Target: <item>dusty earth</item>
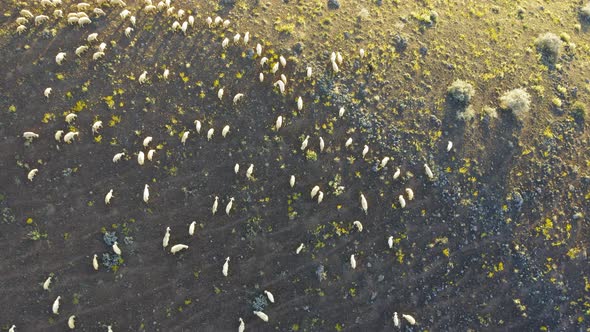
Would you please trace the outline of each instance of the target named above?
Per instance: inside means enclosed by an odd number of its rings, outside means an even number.
[[[138,20],[128,38],[123,31],[133,24],[119,15],[123,9],[89,0],[91,23],[83,27],[67,24],[66,13],[78,11],[70,0],[54,8],[21,1],[5,0],[0,5],[0,244],[0,330],[7,331],[14,323],[17,331],[64,331],[69,317],[75,314],[77,331],[105,331],[110,324],[114,331],[235,331],[242,316],[249,331],[394,331],[393,313],[399,312],[402,331],[582,331],[589,327],[590,312],[588,255],[590,182],[587,120],[579,109],[589,101],[590,39],[579,1],[343,1],[334,10],[324,1],[171,1],[176,10],[147,13],[143,2],[128,0],[126,9]],[[461,109],[447,99],[447,87],[457,78],[474,85],[473,118],[458,119]],[[501,108],[497,98],[508,90],[523,87],[531,94],[531,109],[521,118]],[[535,37],[551,31],[563,39],[561,54],[554,65],[545,63],[534,46]],[[21,8],[50,18],[37,26],[31,18],[24,33],[15,33]],[[174,255],[161,247],[166,226],[171,228],[170,244],[185,243],[190,248]],[[81,132],[71,145],[54,139],[57,130]],[[191,14],[196,22],[184,33],[172,30],[173,21],[185,22]],[[123,256],[112,258],[109,236],[117,235]],[[229,27],[207,27],[207,16],[231,20]],[[136,153],[156,149],[154,159],[138,166]],[[334,50],[344,57],[335,74],[329,56]],[[254,49],[259,42],[269,62],[262,68]],[[317,184],[324,194],[323,203],[310,198],[310,190]],[[283,74],[288,78],[284,96],[273,85]],[[250,32],[249,44],[233,43],[234,34]],[[107,43],[104,57],[95,61],[92,56],[101,42]],[[280,54],[287,59],[286,67],[270,73]],[[58,316],[50,311],[56,296],[63,298]],[[267,324],[252,313],[261,309],[271,318]],[[28,142],[21,134],[30,130],[41,136]],[[228,278],[221,274],[225,257],[230,257]],[[144,184],[150,185],[149,203],[142,202]],[[220,197],[218,213],[210,214],[215,195]],[[412,327],[400,314],[411,314],[418,322]],[[84,44],[90,48],[78,58],[73,51]],[[360,193],[368,200],[368,214],[361,209]],[[99,255],[100,270],[92,269],[92,255]],[[98,31],[98,42],[88,43],[85,36]],[[67,54],[62,66],[54,60],[59,51]],[[187,235],[192,220],[198,224],[195,236]],[[104,125],[93,135],[91,125],[100,119]],[[266,301],[264,289],[274,293],[275,304]],[[236,198],[229,216],[224,211],[231,197]],[[111,161],[119,151],[127,154],[118,164]],[[111,188],[115,194],[108,206],[103,199]],[[141,146],[146,135],[154,138],[148,149]],[[249,165],[254,164],[253,180],[244,176]],[[107,16],[97,18],[91,11],[98,6]],[[48,276],[54,278],[48,291],[41,286]],[[433,180],[424,173],[425,162],[433,169]],[[78,116],[69,126],[64,118],[72,112]],[[284,118],[281,130],[274,129],[277,116]],[[64,18],[53,18],[55,8],[63,9]],[[356,254],[357,268],[352,270],[349,255]],[[26,175],[34,168],[40,169],[31,182]],[[404,188],[413,188],[415,199],[410,201]],[[231,126],[226,139],[220,135],[224,125]],[[377,167],[385,156],[392,158],[384,168]],[[407,206],[402,209],[397,196],[406,196]],[[353,227],[354,220],[363,222],[362,233]],[[185,130],[191,130],[184,146],[180,138]],[[205,136],[210,127],[216,130],[210,142]],[[238,92],[245,95],[237,104],[231,100]],[[298,112],[296,100],[301,95],[304,107]],[[290,175],[297,177],[295,187],[289,187]],[[47,87],[53,88],[49,99],[42,94]],[[306,67],[313,67],[312,78],[306,78]],[[192,122],[203,122],[200,135]],[[363,159],[361,152],[365,144],[371,148]],[[307,150],[299,148],[308,134]],[[137,82],[145,70],[147,83]],[[299,255],[294,252],[302,242],[305,247]],[[327,147],[320,153],[319,136]],[[392,178],[398,167],[402,176]],[[229,47],[220,46],[227,36]]]

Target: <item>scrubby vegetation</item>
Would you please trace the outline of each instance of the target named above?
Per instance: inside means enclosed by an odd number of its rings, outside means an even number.
[[[502,95],[499,100],[502,108],[507,110],[511,110],[518,119],[522,119],[526,114],[529,110],[530,106],[530,96],[525,89],[518,88],[509,91]]]
[[[549,32],[541,35],[535,40],[535,45],[538,51],[542,56],[543,60],[550,64],[554,64],[558,60],[560,55],[563,42],[562,41],[559,36]]]
[[[465,81],[461,80],[455,80],[449,87],[447,91],[447,95],[450,101],[451,101],[462,106],[466,106],[470,104],[472,98],[475,94],[475,90],[471,84]]]

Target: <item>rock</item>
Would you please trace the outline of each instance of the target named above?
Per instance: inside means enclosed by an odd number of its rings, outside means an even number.
[[[338,0],[328,0],[328,8],[331,9],[338,9],[340,8],[340,4]]]
[[[231,6],[235,5],[236,1],[237,0],[220,0],[220,4],[224,6]]]

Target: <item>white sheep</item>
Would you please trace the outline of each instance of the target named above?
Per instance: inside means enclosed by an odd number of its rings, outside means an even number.
[[[275,123],[275,129],[278,131],[282,126],[283,122],[283,118],[282,116],[278,116]]]
[[[83,27],[84,25],[92,23],[91,19],[87,17],[83,17],[79,18],[78,22],[77,22],[80,27]]]
[[[334,73],[338,73],[340,71],[338,66],[336,62],[334,61],[330,64],[332,64],[332,68],[334,72]]]
[[[120,257],[122,254],[122,252],[118,245],[118,243],[116,240],[115,242],[112,246],[112,248],[115,254],[119,255]]]
[[[167,227],[165,233],[162,243],[164,249],[165,248],[168,246],[170,237],[170,227]]]
[[[217,95],[219,100],[223,100],[222,99],[224,92],[224,88],[220,88],[218,91]]]
[[[196,221],[192,221],[190,225],[189,226],[189,231],[188,231],[190,236],[193,236],[195,232],[196,225]]]
[[[234,198],[232,197],[231,196],[230,200],[226,206],[226,209],[225,210],[227,215],[229,216],[230,214],[231,209],[232,209]]]
[[[32,18],[34,17],[32,13],[28,10],[27,9],[23,9],[19,12],[21,16],[28,18]]]
[[[360,232],[364,231],[363,230],[363,226],[361,222],[359,221],[354,221],[353,224],[357,229]]]
[[[259,56],[261,56],[262,52],[262,46],[258,43],[257,42],[256,50],[256,54]]]
[[[237,174],[238,174],[240,166],[237,162],[234,167],[234,173]]]
[[[50,18],[46,15],[39,15],[34,18],[35,25],[39,25],[43,23],[49,19]]]
[[[16,326],[14,325],[12,325],[8,331],[9,332],[15,332],[16,330],[15,331]]]
[[[99,121],[94,122],[92,126],[92,130],[93,134],[98,134],[99,129],[101,129],[103,125],[102,121],[98,120]]]
[[[147,157],[149,161],[152,161],[153,159],[153,157],[156,151],[155,149],[150,149],[147,154]]]
[[[44,281],[43,285],[43,289],[45,290],[49,290],[50,285],[51,285],[52,280],[52,276],[50,276]]]
[[[435,176],[434,175],[429,166],[425,163],[424,166],[425,172],[427,176],[428,176],[430,180],[431,179]]]
[[[32,140],[34,138],[39,138],[39,135],[33,132],[24,132],[23,134],[23,138],[27,139],[28,140]]]
[[[399,195],[398,199],[399,201],[399,205],[400,203],[401,208],[405,208],[406,204],[406,202],[403,196],[404,195]]]
[[[168,69],[165,69],[162,75],[162,76],[164,79],[168,79],[169,75],[169,73],[170,73]]]
[[[101,17],[106,16],[106,13],[100,8],[95,8],[94,7],[93,12],[96,16],[97,17]]]
[[[267,290],[264,291],[264,292],[271,303],[275,303],[274,295],[271,292]]]
[[[363,59],[365,55],[365,50],[362,48],[360,48],[359,51],[360,58]]]
[[[396,168],[396,170],[393,176],[393,178],[394,180],[398,178],[400,176],[401,172],[400,168]]]
[[[318,194],[317,203],[319,204],[323,201],[324,193],[321,191],[319,191]]]
[[[63,18],[63,11],[59,9],[55,9],[53,12],[54,19],[55,18]]]
[[[308,134],[303,141],[301,145],[301,148],[299,148],[303,151],[307,148],[308,142],[310,136]]]
[[[131,37],[131,33],[135,30],[131,27],[127,27],[124,32],[126,37],[129,38]],[[140,81],[140,83],[144,83],[142,82]]]
[[[225,262],[222,269],[222,273],[226,278],[228,275],[229,265],[230,257],[227,257],[225,260]]]
[[[136,24],[136,18],[135,16],[131,16],[130,18],[130,22],[135,28]]]
[[[246,178],[252,180],[252,176],[254,168],[254,165],[252,164],[251,163],[246,172]]]
[[[68,319],[68,326],[70,329],[74,329],[75,327],[75,317],[76,319],[75,315],[71,315]]]
[[[306,69],[306,74],[307,78],[311,78],[312,74],[312,67],[308,66]]]
[[[28,23],[28,19],[24,17],[18,17],[15,22],[16,22],[16,24],[20,25],[24,25]]]
[[[235,95],[233,99],[233,103],[236,104],[243,98],[244,94],[243,93],[239,93]]]
[[[409,201],[410,199],[410,201],[414,199],[414,194],[412,189],[410,188],[406,188],[405,190],[407,194],[408,198]]]
[[[59,142],[60,141],[62,136],[64,133],[64,131],[62,130],[57,130],[55,134],[54,135],[55,140]]]
[[[394,239],[393,236],[389,236],[388,241],[388,245],[390,249],[393,248],[394,243]]]
[[[195,120],[194,122],[195,126],[195,128],[198,134],[200,134],[200,132],[202,125],[200,121],[199,120]]]
[[[75,131],[77,132],[69,132],[65,134],[64,139],[64,143],[65,141],[68,145],[69,144],[73,141],[74,137],[79,135],[79,132]]]
[[[212,138],[214,134],[214,128],[210,128],[207,133],[207,138],[209,142]]]
[[[181,142],[184,146],[188,138],[190,131],[186,131],[184,132],[183,133],[181,138]]]
[[[151,136],[147,136],[146,139],[145,137],[142,143],[144,147],[148,147],[148,146],[153,139]]]
[[[225,38],[222,42],[222,47],[225,48],[229,45],[229,38]]]
[[[141,75],[139,76],[138,81],[140,84],[144,84],[147,80],[147,71],[143,71]]]
[[[325,147],[325,143],[322,137],[319,137],[319,140],[320,152],[324,152],[323,151]]]
[[[368,215],[368,203],[363,193],[360,194],[361,206],[362,208],[366,215],[367,213]]]
[[[274,64],[271,68],[272,75],[273,74],[275,74],[279,69],[279,64],[278,62]]]
[[[239,325],[238,332],[244,332],[245,330],[245,324],[242,318],[240,316],[239,321]]]
[[[224,137],[225,138],[227,134],[228,134],[230,130],[230,126],[228,125],[226,125],[222,130],[222,137]]]
[[[16,29],[16,33],[21,34],[27,30],[27,27],[24,25],[18,25]]]
[[[92,33],[87,36],[87,42],[91,43],[92,42],[97,41],[98,33]]]
[[[350,264],[352,269],[356,269],[356,261],[355,256],[353,253],[350,257]]]
[[[301,96],[299,96],[297,100],[297,107],[299,111],[301,111],[303,107],[303,101]]]
[[[143,195],[143,201],[146,203],[148,203],[149,199],[149,185],[147,184],[146,183],[144,188]]]
[[[125,19],[130,15],[130,11],[126,9],[124,9],[124,10],[120,12],[119,17],[120,15],[121,19]]]
[[[244,46],[245,45],[247,45],[249,41],[250,37],[250,35],[248,31],[246,32],[245,33],[243,39]]]
[[[126,154],[123,152],[119,153],[118,153],[114,155],[113,160],[112,158],[113,163],[116,163]]]
[[[93,257],[92,261],[92,265],[95,271],[98,271],[99,267],[97,256],[97,254],[94,254]]]
[[[261,73],[259,73],[259,81],[262,83],[264,80],[264,75],[261,71]]]
[[[104,57],[105,53],[101,51],[99,51],[94,53],[92,58],[93,58],[94,62],[95,61],[103,57]]]
[[[264,312],[260,311],[253,311],[253,313],[265,322],[268,322],[269,318]]]
[[[352,138],[348,138],[346,142],[345,143],[345,147],[348,148],[351,144],[352,146],[353,140]]]
[[[294,177],[296,176],[292,175],[290,177],[289,183],[292,189],[294,187],[296,178]]]
[[[181,244],[177,244],[173,246],[172,246],[170,251],[173,255],[178,252],[182,250],[188,249],[189,248],[188,245]]]
[[[233,42],[237,44],[239,41],[241,37],[240,33],[236,33],[233,38]]]
[[[27,177],[29,181],[32,181],[36,174],[37,174],[38,170],[39,169],[33,169],[29,171]]]
[[[57,297],[53,303],[52,308],[52,310],[53,314],[58,315],[59,313],[60,302],[61,296],[57,296]]]
[[[387,156],[383,158],[380,163],[379,168],[381,169],[385,167],[389,161],[390,159],[391,158]]]
[[[296,254],[299,254],[304,248],[304,244],[302,243],[301,243],[296,250]]]
[[[274,86],[278,86],[279,88],[280,93],[283,94],[285,93],[285,83],[281,80],[279,80],[274,83]]]
[[[65,121],[69,124],[71,124],[77,117],[78,116],[74,113],[70,113],[65,116]]]
[[[212,211],[212,215],[215,215],[217,211],[218,207],[218,201],[219,197],[217,196],[215,196],[214,203],[213,203],[211,211]]]
[[[145,158],[144,154],[145,153],[141,151],[138,153],[137,160],[137,161],[139,165],[143,165],[144,163]]]
[[[364,145],[364,147],[362,152],[362,156],[364,159],[366,155],[369,151],[369,147],[368,145]]]
[[[410,315],[406,314],[402,314],[402,317],[411,325],[415,325],[416,323],[416,321],[414,317]]]
[[[50,98],[49,97],[52,91],[52,89],[53,88],[49,87],[45,89],[44,91],[44,95],[46,98]]]
[[[84,45],[83,45],[76,48],[75,53],[75,54],[79,57],[85,52],[88,50],[88,46]]]
[[[394,326],[399,328],[400,326],[400,322],[398,317],[398,313],[396,312],[394,312],[393,320],[394,324]]]
[[[316,196],[320,189],[321,188],[317,185],[313,187],[310,193],[311,199],[312,199]]]
[[[105,195],[105,197],[104,201],[106,205],[110,204],[110,202],[112,198],[113,197],[114,197],[113,193],[113,189],[109,189],[111,190]]]

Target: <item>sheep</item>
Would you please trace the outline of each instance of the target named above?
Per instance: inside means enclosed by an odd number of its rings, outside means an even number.
[[[200,132],[202,125],[200,121],[199,120],[195,120],[194,122],[195,126],[195,128],[198,134],[200,134]]]
[[[244,46],[245,45],[247,45],[249,41],[250,37],[250,35],[248,31],[246,32],[245,33],[243,39]]]
[[[223,100],[222,99],[224,93],[224,89],[222,88],[221,87],[218,91],[217,95],[219,100]]]
[[[296,254],[299,254],[304,248],[304,244],[302,243],[301,243],[296,250]]]
[[[124,32],[126,37],[129,38],[130,38],[131,34],[134,30],[132,27],[127,27]],[[142,82],[140,81],[140,83],[144,83]]]
[[[27,30],[27,27],[24,25],[19,25],[16,29],[16,33],[21,34]]]
[[[99,121],[94,122],[92,126],[92,130],[93,134],[98,134],[99,129],[101,129],[103,124],[102,121],[98,120]]]
[[[53,314],[58,315],[59,313],[60,302],[61,296],[57,296],[57,297],[53,303],[52,308],[52,310]]]
[[[229,38],[225,38],[222,42],[222,47],[225,48],[229,45]]]
[[[149,185],[147,184],[146,183],[144,188],[143,195],[143,201],[147,204],[149,200]]]
[[[96,16],[97,18],[100,17],[106,16],[106,13],[100,8],[95,8],[94,7],[93,12]]]
[[[227,134],[228,134],[230,130],[230,126],[228,125],[226,125],[222,130],[222,137],[225,138]]]
[[[91,43],[92,42],[97,41],[98,33],[92,33],[87,36],[87,42]]]
[[[352,269],[356,269],[356,261],[355,256],[353,253],[350,257],[350,264]]]
[[[162,77],[166,80],[167,80],[169,76],[169,72],[170,73],[168,69],[165,69],[162,75]]]
[[[311,199],[313,199],[317,194],[320,190],[320,187],[317,185],[313,187],[310,193]]]
[[[385,167],[389,161],[390,159],[390,157],[387,157],[387,156],[383,158],[380,163],[379,168],[381,169],[385,168]]]
[[[144,164],[145,156],[144,158],[144,154],[141,150],[138,154],[137,159],[137,161],[139,165],[143,165]]]
[[[141,75],[139,76],[138,81],[140,84],[144,84],[147,80],[147,71],[143,71]]]
[[[29,10],[23,9],[20,11],[20,15],[27,18],[32,18],[34,17],[32,13]]]
[[[359,51],[360,58],[363,59],[365,55],[365,50],[362,48],[360,48]]]
[[[284,56],[281,55],[279,58],[279,61],[282,67],[285,68],[287,63],[286,58],[285,60]]]
[[[92,265],[95,271],[98,271],[99,267],[98,261],[97,258],[97,254],[94,254],[93,257],[92,261]]]
[[[53,12],[54,19],[55,18],[62,18],[63,16],[63,11],[59,9],[55,9]]]
[[[113,160],[112,158],[113,163],[116,163],[126,154],[123,152],[119,153],[118,153],[114,155]]]
[[[97,51],[99,52],[95,52],[92,57],[94,61],[95,61],[103,57],[104,57],[105,53],[101,51]]]
[[[339,117],[342,117],[343,116],[345,112],[345,108],[343,107],[342,106],[339,110]]]
[[[213,22],[214,21],[210,18],[212,17],[207,17],[206,20],[206,22],[209,28],[210,28]]]
[[[312,67],[308,66],[306,69],[306,74],[307,78],[311,78],[312,74]]]
[[[104,52],[106,48],[107,44],[103,42],[100,44],[99,45],[98,49],[100,52]]]
[[[79,57],[85,52],[88,50],[88,46],[84,45],[81,46],[77,48],[76,47],[75,54]]]
[[[126,5],[126,3],[122,0],[109,0],[111,5],[117,5],[121,7],[125,7]]]
[[[35,25],[39,25],[48,20],[50,18],[46,15],[39,15],[34,18]]]
[[[90,8],[90,4],[83,2],[81,2],[76,5],[78,10],[78,11],[82,11],[86,10]]]
[[[251,163],[246,172],[246,178],[250,180],[252,180],[253,177],[252,176],[254,168],[254,165],[252,164]]]
[[[360,194],[361,206],[362,208],[366,215],[367,213],[368,215],[368,203],[363,193]]]
[[[400,176],[401,172],[400,168],[396,168],[396,170],[393,176],[393,178],[394,180],[398,178]]]
[[[262,52],[262,46],[258,43],[257,42],[256,50],[256,54],[259,56],[261,56]]]
[[[91,19],[87,17],[81,17],[80,19],[79,17],[78,24],[81,28],[82,27],[87,24],[88,24],[92,23]]]
[[[144,147],[148,147],[148,146],[153,139],[153,137],[149,136],[145,137],[142,143]]]
[[[269,291],[265,290],[264,292],[271,303],[275,303],[274,295]]]
[[[19,17],[15,20],[16,24],[20,25],[24,25],[28,23],[28,19],[24,17]]]
[[[392,249],[394,244],[394,240],[393,236],[389,236],[388,241],[388,246],[391,250]]]
[[[55,60],[58,65],[61,65],[66,56],[66,53],[64,52],[60,52],[56,55]]]
[[[453,147],[453,143],[452,141],[448,141],[447,147],[446,150],[448,152],[450,152]]]
[[[226,206],[226,210],[225,210],[227,215],[229,216],[230,215],[230,211],[231,211],[234,199],[235,198],[231,197],[230,200]]]
[[[55,140],[59,142],[64,132],[63,130],[58,130],[54,135]]]
[[[78,24],[79,20],[80,19],[76,16],[71,16],[73,17],[68,17],[67,22],[69,22],[67,23],[71,25],[75,24]]]
[[[170,252],[174,255],[178,252],[182,250],[188,249],[189,247],[188,245],[182,244],[177,244],[173,246],[172,245]]]
[[[219,25],[222,24],[223,21],[221,17],[217,16],[216,18],[215,16],[215,25]]]
[[[238,332],[244,332],[245,330],[245,324],[242,318],[240,316],[239,321],[239,325]]]
[[[217,211],[218,207],[218,201],[219,197],[217,196],[215,196],[214,203],[213,203],[211,211],[212,211],[212,215],[215,215]]]
[[[346,142],[345,141],[345,146],[346,148],[350,146],[353,142],[353,139],[352,138],[348,138]]]
[[[308,142],[310,136],[308,134],[305,139],[303,141],[301,145],[301,148],[299,148],[303,151],[307,148]]]
[[[32,181],[36,174],[37,174],[38,170],[39,169],[31,169],[33,170],[29,171],[27,177],[29,181]]]
[[[429,179],[433,179],[434,175],[429,166],[425,162],[424,166],[425,172]]]
[[[235,95],[233,99],[233,103],[236,104],[237,104],[237,102],[243,98],[244,94],[243,93],[239,93]]]
[[[112,197],[114,197],[113,193],[113,189],[110,189],[108,193],[105,196],[105,200],[104,198],[105,205],[109,205],[110,203],[110,199],[111,201]]]
[[[120,15],[121,19],[125,19],[130,15],[130,11],[126,9],[124,9],[124,10],[120,12],[119,17]]]
[[[234,167],[234,173],[237,174],[238,174],[240,166],[237,162]]]
[[[406,204],[406,202],[403,196],[404,195],[399,195],[398,200],[401,207],[401,208],[405,208]]]
[[[279,67],[279,63],[278,62],[274,64],[271,69],[272,74],[274,74],[278,71]]]
[[[268,322],[269,318],[264,312],[260,311],[253,311],[253,313],[265,322]]]
[[[52,276],[49,276],[44,282],[42,287],[43,287],[44,290],[49,290],[49,288],[51,284],[52,280]]]
[[[330,56],[330,61],[332,62],[336,61],[336,53],[334,52],[332,52]]]
[[[184,21],[186,22],[183,22],[180,29],[183,33],[184,34],[186,35],[186,32],[188,28],[188,22]]]
[[[214,128],[210,128],[207,133],[207,138],[209,142],[212,138],[214,133]]]
[[[192,28],[194,25],[194,20],[195,22],[194,15],[193,17],[192,15],[188,17],[188,23]]]
[[[301,111],[303,107],[303,101],[301,96],[299,96],[297,100],[297,107],[299,111]]]
[[[150,149],[147,154],[147,157],[149,161],[152,161],[154,155],[156,151],[155,149]]]
[[[23,138],[25,138],[27,140],[32,140],[34,138],[38,138],[39,136],[39,135],[33,132],[24,132],[23,134]]]
[[[65,121],[69,124],[71,124],[77,117],[78,116],[74,113],[70,113],[65,116]]]
[[[394,324],[394,326],[399,328],[400,327],[400,323],[397,312],[394,312],[393,320]]]
[[[332,62],[332,70],[335,72],[333,73],[338,73],[340,71],[338,66],[336,62],[334,62],[336,61]]]
[[[282,126],[283,121],[283,117],[282,116],[278,116],[275,123],[275,129],[278,131]]]
[[[319,190],[318,195],[317,201],[318,205],[321,204],[322,200],[323,201],[324,194],[321,190],[320,192]]]
[[[264,80],[264,74],[263,73],[259,73],[259,81],[262,83]]]
[[[73,141],[74,137],[79,135],[79,132],[75,131],[77,132],[69,132],[65,134],[64,139],[64,143],[65,141],[68,145],[69,144]]]
[[[280,93],[283,94],[285,93],[285,83],[281,80],[279,80],[274,83],[274,86],[278,86],[279,88]]]
[[[189,226],[189,235],[192,236],[193,236],[195,232],[196,222],[197,221],[192,221],[190,225]]]
[[[230,20],[226,19],[227,20],[224,20],[222,25],[223,25],[224,28],[230,27],[228,26],[231,24]]]
[[[183,9],[179,9],[177,13],[177,15],[178,19],[182,19],[184,17],[185,11]]]
[[[184,132],[183,133],[181,138],[181,142],[184,146],[188,138],[190,131],[186,131]]]
[[[369,147],[368,145],[364,145],[364,147],[362,152],[362,156],[364,159],[366,155],[369,151]]]
[[[130,22],[135,28],[136,24],[136,18],[135,16],[131,16],[130,18]]]
[[[241,37],[240,33],[236,33],[233,38],[233,42],[236,44],[238,43]]]
[[[164,249],[165,248],[168,246],[170,237],[170,227],[167,227],[165,233],[162,243]]]
[[[16,326],[14,325],[12,325],[8,331],[9,332],[15,332],[15,330]]]
[[[116,240],[115,242],[112,246],[112,248],[115,254],[119,255],[120,257],[122,254],[122,252],[118,245],[118,243]]]
[[[112,327],[113,326],[109,325],[107,327],[107,332],[113,332]]]
[[[336,59],[338,63],[338,64],[342,64],[343,60],[342,54],[339,52],[336,53],[337,57],[336,55]]]
[[[68,319],[68,326],[70,329],[74,329],[75,327],[75,317],[76,319],[75,315],[71,315]]]
[[[416,321],[414,317],[410,315],[406,314],[402,314],[402,317],[411,325],[415,325],[416,323]]]
[[[295,180],[296,180],[294,175],[291,175],[289,182],[289,183],[291,187],[292,188],[293,188],[295,184]]]
[[[286,85],[287,83],[287,79],[285,74],[281,74],[280,76],[280,80]]]
[[[354,221],[353,224],[357,229],[360,232],[364,231],[363,230],[363,226],[361,222],[359,221]]]
[[[325,143],[322,137],[319,137],[319,140],[320,152],[323,152],[325,145]]]
[[[222,269],[222,274],[226,277],[228,276],[229,264],[230,257],[227,257],[225,260],[225,262]]]
[[[153,5],[147,5],[144,7],[144,11],[147,13],[154,13],[157,9],[157,7]]]
[[[410,188],[406,188],[405,190],[407,194],[408,198],[408,200],[412,201],[414,197],[414,194],[412,189]]]

